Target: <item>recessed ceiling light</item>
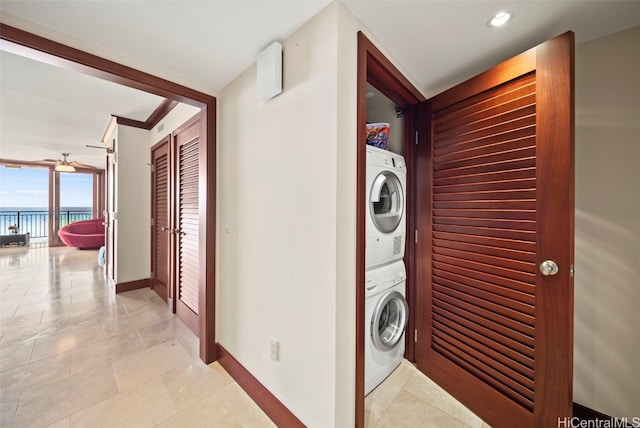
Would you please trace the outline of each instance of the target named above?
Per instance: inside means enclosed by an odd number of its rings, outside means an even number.
[[[505,11],[496,14],[493,18],[488,21],[488,25],[490,28],[499,27],[500,27],[507,23],[513,16],[513,12]]]

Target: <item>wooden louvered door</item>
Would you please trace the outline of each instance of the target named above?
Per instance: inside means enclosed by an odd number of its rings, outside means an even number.
[[[417,323],[420,336],[416,348],[418,367],[493,427],[556,427],[559,417],[571,416],[572,396],[573,294],[573,33],[568,33],[543,44],[427,101],[429,143],[418,148],[418,229],[428,231],[417,245],[419,311]],[[559,272],[552,276],[542,275],[539,266],[549,258],[559,266]]]
[[[195,334],[199,335],[199,278],[200,274],[199,261],[199,181],[201,121],[197,120],[189,125],[174,136],[176,165],[175,170],[176,178],[175,229],[175,291],[176,313]]]
[[[152,187],[152,209],[151,244],[152,252],[151,267],[152,271],[151,286],[166,302],[169,296],[171,262],[171,253],[170,249],[171,233],[170,215],[171,211],[170,188],[170,159],[169,150],[170,136],[152,147],[152,175],[151,179]]]

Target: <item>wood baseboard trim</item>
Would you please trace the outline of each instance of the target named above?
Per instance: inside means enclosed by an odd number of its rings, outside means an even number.
[[[220,344],[216,342],[218,361],[222,366],[242,388],[276,425],[282,427],[306,427],[282,402],[281,402],[264,386]]]
[[[115,284],[115,290],[116,294],[137,289],[145,288],[150,287],[151,282],[149,277],[144,279],[137,280],[121,283]]]
[[[633,426],[631,422],[631,417],[627,420],[620,418],[616,418],[605,414],[590,408],[574,402],[573,405],[573,417],[578,419],[581,421],[611,421],[616,420],[618,424],[614,425],[596,425],[599,426],[604,426],[627,427],[629,428]],[[588,426],[586,425],[579,425],[577,424],[573,426]]]

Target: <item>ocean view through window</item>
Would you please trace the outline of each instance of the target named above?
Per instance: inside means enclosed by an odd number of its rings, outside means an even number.
[[[93,218],[93,174],[54,174],[59,180],[59,188],[58,203],[49,208],[50,199],[57,200],[49,196],[49,182],[50,170],[46,168],[31,168],[27,167],[15,168],[0,167],[0,234],[5,235],[13,233],[30,234],[31,240],[40,238],[41,242],[46,242],[51,230],[51,216],[58,217],[55,223],[58,229],[71,222]],[[58,210],[54,210],[56,205],[60,206]]]

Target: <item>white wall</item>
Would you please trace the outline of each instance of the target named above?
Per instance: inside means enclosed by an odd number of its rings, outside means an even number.
[[[336,337],[335,372],[335,420],[332,426],[339,427],[351,427],[355,419],[355,337],[356,325],[355,321],[356,273],[356,187],[357,109],[357,33],[362,26],[340,2],[336,6],[338,17],[338,86],[337,109],[337,193],[336,250],[335,333]]]
[[[219,276],[217,302],[218,341],[306,424],[313,426],[333,426],[333,402],[335,338],[336,204],[336,14],[326,10],[284,42],[284,92],[268,102],[257,101],[255,66],[248,70],[223,89],[220,97],[219,182]],[[269,337],[280,340],[280,362],[272,361],[269,356]],[[225,233],[227,218],[232,232]]]
[[[156,126],[149,131],[150,147],[151,147],[157,143],[184,123],[200,111],[200,108],[183,103],[179,103],[176,107],[169,112],[165,117],[160,120]]]
[[[640,26],[632,29],[579,45],[576,49],[576,141],[575,330],[574,401],[609,415],[619,417],[640,415],[640,242],[640,83]]]
[[[356,129],[357,33],[362,27],[341,3],[334,3],[283,42],[284,92],[266,103],[257,100],[255,67],[250,68],[221,91],[219,99],[217,297],[217,340],[301,420],[309,427],[353,426],[355,379]],[[272,336],[281,342],[281,361],[275,362],[269,358],[269,340]]]
[[[218,173],[219,216],[218,249],[217,340],[277,397],[308,426],[335,426],[336,289],[337,89],[337,30],[336,7],[331,6],[283,42],[284,89],[282,94],[266,102],[257,101],[255,65],[221,91],[219,117],[220,123]],[[280,361],[270,360],[269,339],[274,338],[280,342]],[[226,223],[231,233],[225,233]]]
[[[149,278],[150,274],[150,171],[148,163],[150,156],[148,131],[130,127],[118,125],[118,135],[116,171],[116,261],[117,271],[115,281],[120,283]]]

